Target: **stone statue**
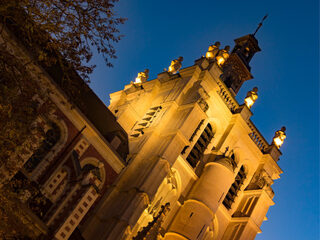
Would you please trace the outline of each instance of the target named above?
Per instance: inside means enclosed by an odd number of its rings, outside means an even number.
[[[230,46],[226,45],[228,46],[225,46],[225,48],[220,50],[218,53],[217,57],[216,55],[217,64],[220,66],[222,66],[227,59],[229,58],[229,54]]]
[[[146,82],[149,76],[149,69],[145,69],[144,72],[139,72],[136,78],[134,83],[137,84],[137,83],[141,83]]]
[[[220,43],[219,41],[218,41],[214,43],[214,45],[209,46],[208,50],[206,54],[206,58],[210,60],[215,58],[215,57],[219,51]]]
[[[245,101],[245,103],[249,109],[251,108],[254,103],[258,98],[258,94],[257,93],[258,89],[259,88],[255,87],[250,91],[248,91],[246,97],[244,101]]]
[[[179,58],[172,61],[171,60],[171,65],[169,67],[168,72],[172,74],[176,74],[180,69],[182,66],[183,57],[180,56]]]
[[[285,135],[286,128],[283,126],[280,130],[276,131],[274,136],[273,139],[273,144],[277,146],[278,150],[280,148],[283,143],[285,138],[286,138],[286,133]]]

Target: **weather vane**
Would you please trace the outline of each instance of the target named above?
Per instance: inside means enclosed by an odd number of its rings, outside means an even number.
[[[253,34],[254,37],[255,35],[261,27],[263,23],[263,22],[268,16],[268,14],[266,14],[258,25],[258,26],[254,33]]]

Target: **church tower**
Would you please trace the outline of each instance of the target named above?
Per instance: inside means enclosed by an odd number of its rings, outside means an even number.
[[[85,239],[176,239],[247,240],[254,239],[257,233],[261,232],[260,227],[270,206],[274,204],[273,200],[274,193],[271,186],[282,172],[277,163],[281,153],[279,149],[285,137],[285,128],[277,131],[271,143],[265,140],[250,118],[252,114],[250,109],[257,97],[257,89],[248,92],[245,103],[238,103],[235,96],[245,81],[252,78],[249,64],[254,54],[260,51],[257,41],[253,35],[247,35],[235,40],[235,46],[230,54],[228,45],[221,50],[219,41],[211,46],[205,56],[195,61],[194,65],[182,69],[182,57],[172,61],[167,71],[158,74],[156,79],[148,80],[148,70],[139,73],[137,79],[122,90],[111,94],[111,102],[109,108],[115,115],[118,121],[128,134],[130,151],[126,166],[120,174],[115,184],[109,188],[109,193],[99,203],[94,214],[83,225],[83,235]]]
[[[262,50],[258,47],[258,42],[255,37],[251,34],[235,39],[235,46],[226,62],[223,66],[223,75],[222,77],[225,83],[234,95],[236,95],[244,82],[253,78],[250,72],[251,68],[249,65],[250,62],[255,53],[256,53]]]

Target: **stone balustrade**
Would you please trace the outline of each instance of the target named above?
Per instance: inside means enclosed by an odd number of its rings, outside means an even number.
[[[262,135],[250,120],[248,122],[248,126],[249,126],[252,132],[250,133],[249,134],[250,137],[260,150],[264,153],[265,151],[269,146],[268,142],[266,141]]]

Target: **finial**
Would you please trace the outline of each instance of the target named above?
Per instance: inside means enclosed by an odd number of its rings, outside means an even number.
[[[255,87],[250,91],[248,91],[245,99],[244,100],[245,103],[248,108],[250,109],[254,103],[257,99],[258,98],[258,94],[257,93],[258,89],[259,88]]]
[[[286,138],[286,133],[285,135],[286,128],[283,126],[281,129],[275,132],[275,136],[273,138],[272,144],[273,144],[279,149],[283,143],[285,138]]]
[[[254,37],[255,35],[261,27],[263,23],[263,22],[268,16],[268,14],[266,14],[262,19],[260,23],[259,23],[257,28],[253,34]]]

